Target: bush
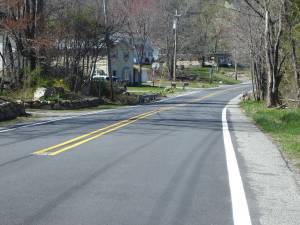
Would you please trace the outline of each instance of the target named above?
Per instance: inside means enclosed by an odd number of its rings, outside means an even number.
[[[107,81],[103,80],[94,80],[91,84],[91,95],[97,97],[109,97],[110,93],[109,84]]]

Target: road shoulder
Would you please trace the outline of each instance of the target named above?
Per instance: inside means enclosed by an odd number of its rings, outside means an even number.
[[[93,108],[78,110],[28,110],[27,112],[33,116],[26,118],[18,118],[14,120],[4,122],[0,122],[0,133],[2,133],[24,127],[32,127],[32,126],[48,124],[48,123],[60,121],[68,119],[73,119],[79,117],[99,114],[117,111],[131,108],[142,107],[147,106],[147,104],[139,104],[135,105],[126,105],[113,108],[109,109],[97,109]],[[186,96],[195,94],[204,90],[214,90],[214,87],[209,89],[200,89],[196,91],[191,91],[184,93],[182,93],[167,97],[157,101],[151,103],[154,104],[164,102]]]
[[[238,105],[240,99],[236,98],[229,103],[229,109],[231,134],[234,140],[235,148],[237,152],[239,164],[242,175],[250,209],[252,216],[253,224],[272,225],[295,225],[299,224],[300,218],[300,196],[299,175],[290,170],[279,149],[268,136],[261,132],[261,130],[255,126],[249,118],[244,115]],[[258,207],[258,210],[253,209]]]

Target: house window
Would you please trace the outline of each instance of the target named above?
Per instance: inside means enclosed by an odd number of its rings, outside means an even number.
[[[116,61],[118,58],[118,49],[117,48],[113,48],[111,51],[110,56],[111,54],[111,59],[112,61]]]
[[[128,68],[124,68],[123,73],[123,80],[127,82],[131,81],[130,80],[130,70]]]
[[[127,51],[123,53],[123,58],[126,63],[129,59],[129,52]]]

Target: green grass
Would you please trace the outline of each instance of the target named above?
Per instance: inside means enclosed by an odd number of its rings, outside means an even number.
[[[161,85],[159,86],[155,86],[145,85],[132,87],[128,87],[127,90],[129,92],[132,94],[138,95],[149,94],[159,94],[162,96],[166,96],[169,94],[171,94],[179,92],[183,92],[185,91],[181,88],[172,89],[168,88],[164,85],[159,84]],[[170,85],[170,81],[168,84]]]
[[[139,94],[146,93],[159,93],[163,91],[164,91],[165,88],[163,87],[152,86],[142,85],[144,86],[129,87],[127,88],[128,92],[135,93],[141,93]]]
[[[187,87],[196,88],[210,88],[217,87],[217,85],[218,84],[214,83],[209,84],[211,83],[196,82],[189,82],[189,86]]]
[[[204,82],[192,81],[188,81],[189,84],[187,88],[210,88],[217,87],[217,84],[215,83],[209,84],[211,83]],[[165,87],[170,87],[172,81],[162,80],[156,83],[158,86]],[[182,90],[183,86],[183,82],[177,82],[176,85],[178,90]]]
[[[275,140],[279,142],[285,152],[291,157],[296,160],[297,167],[300,167],[300,108],[282,109],[270,109],[266,107],[264,103],[260,102],[250,101],[246,101],[241,103],[241,107],[245,110],[246,114],[252,118],[261,129],[270,134]]]
[[[181,73],[195,77],[195,79],[201,82],[209,83],[210,79],[210,69],[212,68],[204,67],[190,67],[192,68],[187,68],[182,71],[181,72]],[[220,68],[218,72],[216,71],[214,71],[213,76],[213,81],[214,83],[218,83],[223,82],[221,83],[230,85],[234,84],[238,84],[241,82],[227,75],[226,74],[234,72],[234,70],[230,68]]]
[[[184,91],[183,86],[183,82],[176,82],[177,87],[178,88],[170,90],[171,82],[172,81],[164,80],[160,80],[155,82],[155,86],[152,86],[152,83],[146,83],[143,85],[139,86],[127,87],[128,92],[132,94],[138,95],[147,94],[160,94],[163,96],[165,96],[169,94],[178,93],[186,91],[189,88],[210,88],[215,87],[217,86],[216,82],[211,84],[206,82],[196,81],[188,81],[189,84]]]
[[[215,73],[217,74],[214,74],[213,78],[215,82],[222,82],[223,84],[234,85],[232,84],[237,84],[241,83],[240,81],[236,80],[233,78],[232,78],[220,73]]]

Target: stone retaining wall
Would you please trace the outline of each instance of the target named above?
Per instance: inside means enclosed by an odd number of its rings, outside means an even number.
[[[38,109],[57,110],[65,110],[80,109],[85,108],[96,107],[104,103],[105,102],[101,99],[97,98],[83,98],[85,99],[71,100],[49,101],[36,101],[26,102],[25,105],[26,108]]]
[[[157,100],[159,97],[159,95],[157,94],[143,94],[145,95],[140,95],[139,98],[139,103],[141,104],[146,103],[150,103]]]

